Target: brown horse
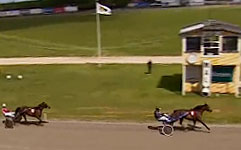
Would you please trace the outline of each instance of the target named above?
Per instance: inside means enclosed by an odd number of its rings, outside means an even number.
[[[212,111],[209,106],[208,104],[203,104],[205,105],[199,105],[191,109],[184,109],[174,110],[172,114],[171,113],[171,117],[174,117],[184,113],[186,112],[190,113],[188,115],[182,118],[180,118],[180,122],[179,122],[182,126],[183,119],[185,119],[193,121],[194,128],[195,126],[197,121],[201,123],[203,125],[209,130],[211,129],[202,121],[202,116],[204,111],[212,112]]]
[[[47,105],[47,103],[43,102],[42,103],[35,107],[30,107],[26,106],[18,107],[15,112],[15,114],[20,115],[18,116],[23,116],[25,120],[26,123],[27,121],[26,115],[37,118],[41,124],[42,120],[41,118],[43,109],[48,108],[50,109],[50,106]]]

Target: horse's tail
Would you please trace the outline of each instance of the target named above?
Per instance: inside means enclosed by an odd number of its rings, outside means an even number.
[[[173,110],[173,113],[175,113],[180,110]]]
[[[24,107],[17,107],[15,111],[15,117],[17,115],[21,115],[25,113],[25,109],[27,108]]]
[[[14,123],[15,122],[20,122],[20,121],[22,117],[20,113],[21,111],[21,107],[17,107],[15,111]]]
[[[19,113],[21,108],[22,107],[17,107],[15,111],[15,114]]]

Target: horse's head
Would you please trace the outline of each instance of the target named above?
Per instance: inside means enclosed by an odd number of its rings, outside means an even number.
[[[205,103],[203,106],[203,110],[210,112],[212,112],[212,110],[209,105]]]
[[[46,104],[48,103],[43,102],[42,103],[38,105],[38,107],[45,108],[50,108],[48,109],[52,108]]]
[[[199,111],[203,111],[201,112],[205,111],[212,112],[212,110],[209,105],[205,103],[204,105],[199,105],[193,108],[192,110]]]

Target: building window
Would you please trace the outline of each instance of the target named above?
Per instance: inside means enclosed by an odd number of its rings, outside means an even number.
[[[191,83],[195,83],[200,82],[202,74],[202,67],[200,66],[195,66],[189,65],[191,66],[187,66],[186,69],[186,82]]]
[[[200,52],[201,48],[201,38],[199,37],[187,37],[186,40],[186,52]]]
[[[234,36],[225,36],[227,37],[223,37],[223,51],[226,52],[233,52],[237,51],[237,48],[238,38]]]
[[[220,82],[232,82],[233,80],[233,76],[234,68],[236,67],[232,66],[213,66],[212,71],[212,81],[213,83]]]
[[[215,56],[219,55],[219,49],[220,43],[219,45],[220,41],[219,43],[219,37],[217,36],[207,36],[203,38],[203,42],[204,54],[206,56]]]

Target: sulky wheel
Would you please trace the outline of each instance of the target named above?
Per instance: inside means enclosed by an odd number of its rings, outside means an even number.
[[[162,130],[162,134],[164,134],[166,136],[172,136],[174,131],[174,130],[173,126],[169,125],[165,125],[161,128]]]
[[[14,122],[12,118],[6,117],[6,119],[4,123],[5,123],[5,128],[13,128],[14,126]]]

